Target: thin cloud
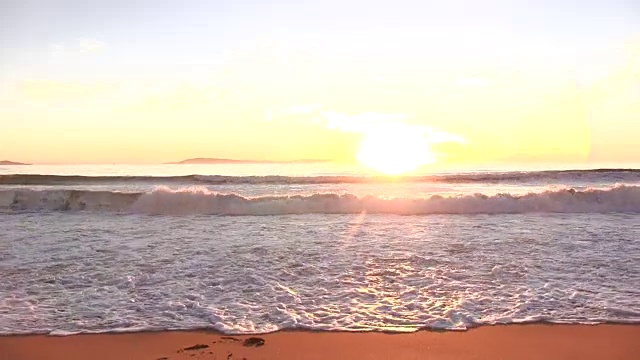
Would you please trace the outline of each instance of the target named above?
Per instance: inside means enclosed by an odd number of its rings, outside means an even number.
[[[322,106],[318,104],[300,104],[298,105],[294,105],[289,107],[287,111],[290,114],[310,114],[314,112]]]
[[[65,49],[64,45],[63,45],[59,43],[52,43],[48,45],[50,46],[49,47],[52,53],[60,53],[64,51]]]
[[[80,54],[97,53],[101,52],[105,49],[106,45],[104,42],[96,39],[86,38],[82,38],[72,42],[64,43],[58,42],[49,44],[49,49],[54,56],[76,56]]]
[[[422,134],[428,142],[432,144],[453,142],[462,144],[466,142],[463,137],[459,135],[450,133],[427,126],[423,125],[409,124],[404,121],[409,117],[404,114],[389,114],[369,112],[352,115],[328,111],[320,113],[327,122],[328,129],[336,129],[340,131],[365,134],[373,131],[377,132],[394,131],[398,129],[402,129],[408,133],[415,133]]]
[[[364,133],[374,127],[384,126],[385,124],[401,122],[407,118],[407,116],[403,114],[384,114],[373,112],[369,112],[352,115],[345,114],[329,111],[325,111],[320,114],[327,120],[327,127],[331,129],[336,129],[345,132],[349,132]]]
[[[81,52],[98,52],[102,51],[105,47],[105,46],[104,42],[94,39],[84,38],[79,40],[78,44],[80,53]]]
[[[265,111],[264,118],[264,120],[269,122],[273,120],[273,110],[269,109],[270,110]]]
[[[462,77],[457,79],[456,84],[457,86],[467,88],[482,88],[486,87],[490,85],[490,81],[487,79],[488,78],[471,76],[472,77]]]
[[[322,105],[313,103],[314,104],[303,104],[293,105],[287,108],[284,113],[298,115],[312,115],[311,120],[313,123],[320,124],[324,123],[328,129],[337,130],[343,132],[365,134],[373,132],[383,132],[387,131],[392,132],[399,129],[411,133],[421,134],[430,144],[453,143],[464,144],[465,140],[462,136],[444,131],[428,126],[416,124],[410,124],[405,121],[410,117],[405,114],[396,114],[372,112],[366,112],[355,114],[346,114],[333,111],[322,111]],[[265,119],[270,120],[274,118],[274,113],[272,109],[265,112]]]

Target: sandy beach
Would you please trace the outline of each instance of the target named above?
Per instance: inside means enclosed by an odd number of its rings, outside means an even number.
[[[535,324],[527,325],[485,326],[464,332],[445,332],[423,331],[401,334],[289,331],[253,336],[227,336],[217,333],[202,331],[147,332],[143,333],[81,335],[61,337],[39,335],[23,336],[0,336],[0,360],[19,360],[128,359],[132,360],[205,359],[249,360],[274,359],[518,359],[640,359],[640,325],[557,325]]]

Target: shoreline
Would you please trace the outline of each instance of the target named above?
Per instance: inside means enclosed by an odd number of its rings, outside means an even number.
[[[283,330],[266,334],[246,335],[228,335],[212,330],[145,331],[140,332],[81,334],[64,336],[35,334],[25,335],[0,335],[0,359],[24,360],[37,359],[63,360],[86,359],[164,359],[225,359],[229,360],[288,359],[496,359],[635,359],[640,358],[640,324],[598,324],[594,325],[530,323],[526,324],[500,324],[475,327],[465,331],[424,329],[411,333],[367,331],[362,332],[305,330],[301,329]],[[257,340],[245,346],[244,342],[250,338],[264,339],[264,346]]]

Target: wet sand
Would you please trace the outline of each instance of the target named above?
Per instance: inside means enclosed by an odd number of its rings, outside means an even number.
[[[0,336],[0,360],[72,360],[107,359],[122,360],[217,359],[221,360],[300,359],[537,359],[640,359],[640,325],[561,325],[534,324],[526,325],[485,326],[464,332],[445,332],[423,331],[401,334],[332,332],[288,331],[253,336],[265,341],[261,346],[260,340],[244,342],[252,336],[238,336],[228,337],[218,333],[202,331],[178,331],[113,334],[78,335],[63,337],[39,335],[17,336]]]

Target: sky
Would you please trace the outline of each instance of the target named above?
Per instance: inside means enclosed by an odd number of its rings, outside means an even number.
[[[413,134],[424,137],[431,161],[443,166],[456,164],[607,163],[637,163],[640,147],[640,2],[628,1],[316,1],[55,1],[3,0],[0,4],[0,160],[40,163],[158,163],[198,157],[268,160],[324,159],[347,161],[355,160],[364,149],[396,148],[409,141]],[[384,156],[377,149],[362,156]]]

